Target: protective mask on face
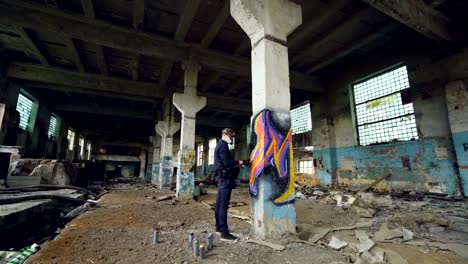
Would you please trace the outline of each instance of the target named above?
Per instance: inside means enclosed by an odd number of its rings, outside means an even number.
[[[232,140],[229,136],[225,135],[223,135],[223,139],[226,143],[231,144],[232,144]]]

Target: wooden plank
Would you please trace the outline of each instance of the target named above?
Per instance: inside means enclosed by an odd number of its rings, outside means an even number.
[[[18,154],[21,152],[19,151],[23,148],[20,146],[10,146],[0,145],[0,153]],[[2,114],[1,111],[0,114]]]
[[[421,0],[408,0],[404,1],[398,0],[362,0],[370,5],[405,25],[428,37],[433,39],[454,42],[455,38],[450,31],[449,26],[449,19],[433,8]]]

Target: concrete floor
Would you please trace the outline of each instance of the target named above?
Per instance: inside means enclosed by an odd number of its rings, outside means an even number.
[[[187,244],[187,233],[194,232],[196,237],[203,238],[214,229],[213,211],[205,204],[210,204],[214,197],[215,189],[207,188],[208,195],[200,197],[205,203],[193,201],[186,202],[168,201],[157,202],[155,198],[172,193],[159,191],[150,187],[137,187],[127,184],[106,194],[100,201],[99,206],[70,222],[57,238],[44,244],[41,250],[26,263],[208,263],[349,263],[347,257],[351,254],[347,248],[338,252],[326,246],[332,235],[351,243],[354,238],[354,230],[348,230],[331,232],[315,245],[294,242],[294,237],[277,242],[286,245],[285,251],[279,252],[268,247],[246,243],[250,225],[245,221],[234,218],[228,219],[232,230],[243,238],[238,242],[231,244],[220,242],[216,237],[215,242],[216,247],[207,254],[207,259],[203,260],[194,257]],[[303,236],[308,227],[336,227],[351,226],[362,220],[351,210],[345,210],[333,204],[317,200],[308,199],[296,201],[298,227],[302,229],[299,235]],[[432,247],[390,243],[376,243],[376,246],[386,251],[387,263],[453,263],[458,264],[467,263],[467,259],[449,250],[439,250]],[[383,210],[372,219],[375,225],[364,230],[370,234],[378,230],[380,224],[397,211],[402,214],[406,211],[394,208],[394,210]],[[242,186],[232,194],[235,202],[249,202],[247,190]],[[161,229],[160,244],[151,245],[151,235],[154,228]],[[249,205],[230,208],[238,215],[248,214]],[[433,236],[434,241],[445,238]],[[450,233],[450,239],[455,239],[454,233]],[[424,234],[417,234],[419,240]],[[467,246],[460,244],[462,250]],[[466,237],[458,237],[459,241]]]

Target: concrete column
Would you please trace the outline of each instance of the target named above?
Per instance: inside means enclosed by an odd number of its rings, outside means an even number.
[[[173,140],[173,136],[180,128],[180,123],[174,121],[174,117],[172,113],[163,121],[159,121],[156,127],[156,131],[161,137],[161,145],[159,171],[159,185],[160,189],[164,186],[170,186],[173,171],[172,158]]]
[[[295,226],[296,220],[294,204],[294,175],[291,122],[290,115],[290,92],[287,36],[302,23],[301,6],[287,0],[231,0],[231,14],[236,21],[250,38],[252,47],[252,98],[253,114],[251,126],[257,137],[256,147],[251,154],[250,192],[251,196],[252,235],[260,239],[271,238],[275,239],[289,233],[295,233]]]
[[[446,98],[448,113],[450,127],[455,151],[459,170],[459,180],[460,191],[465,197],[468,196],[468,84],[464,81],[455,81],[446,85]]]
[[[140,157],[139,155],[140,163],[140,170],[139,177],[144,179],[145,175],[146,163],[147,155],[147,151],[143,146],[141,149]]]
[[[151,170],[152,170],[151,175],[151,183],[157,185],[159,185],[159,180],[161,153],[161,136],[156,133],[156,134],[151,140],[153,149],[152,151],[153,155],[151,160],[147,159],[149,160],[147,161],[152,163]],[[155,129],[156,131],[156,126]]]
[[[197,90],[198,72],[200,69],[200,65],[193,61],[185,61],[182,65],[184,72],[184,93],[174,93],[173,101],[174,105],[182,114],[182,123],[180,145],[178,156],[177,187],[177,196],[183,198],[192,198],[194,189],[194,170],[192,170],[195,164],[195,123],[196,113],[206,105],[206,97],[197,96]]]

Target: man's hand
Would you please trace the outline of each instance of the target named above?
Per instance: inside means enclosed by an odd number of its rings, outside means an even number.
[[[241,160],[238,161],[239,165],[243,165],[243,161]]]

